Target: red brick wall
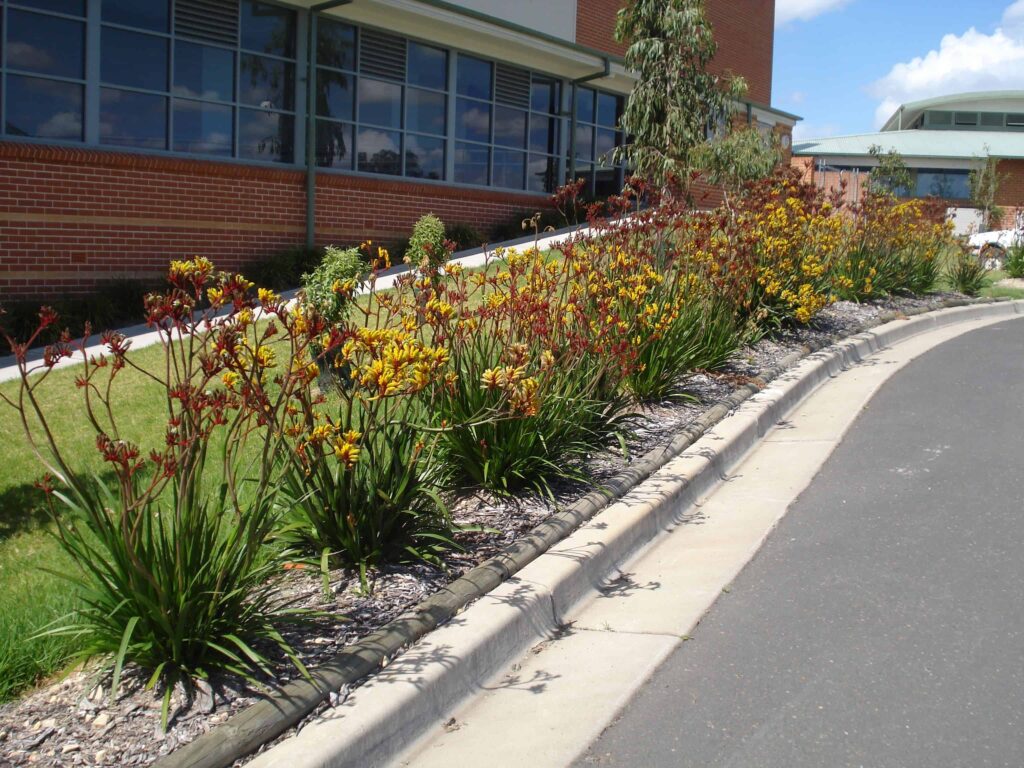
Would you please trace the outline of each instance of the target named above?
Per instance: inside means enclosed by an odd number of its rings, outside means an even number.
[[[286,248],[302,244],[305,237],[305,176],[302,171],[15,143],[0,143],[0,299],[86,292],[99,282],[119,278],[160,279],[170,259],[205,254],[223,268],[235,269]],[[370,238],[381,242],[406,237],[417,217],[432,211],[449,223],[466,222],[484,231],[522,210],[534,211],[546,206],[544,198],[479,190],[469,190],[390,180],[325,174],[318,175],[317,242],[351,243]]]
[[[1008,227],[1014,226],[1016,213],[1024,210],[1024,160],[1001,160],[998,165],[997,172],[1005,176],[997,195],[997,202],[1004,210],[1004,216],[999,226]]]
[[[775,0],[705,0],[707,16],[714,28],[719,50],[713,65],[714,72],[742,75],[748,82],[748,98],[767,105],[771,101]],[[623,4],[623,0],[578,0],[576,37],[579,44],[622,56],[626,48],[614,41],[615,15]]]

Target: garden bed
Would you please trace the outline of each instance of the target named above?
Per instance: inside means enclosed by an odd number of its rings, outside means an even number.
[[[330,572],[330,599],[325,601],[319,572],[295,567],[283,585],[302,604],[345,616],[343,620],[325,621],[287,636],[305,665],[311,668],[335,656],[342,648],[374,632],[445,585],[525,535],[555,511],[570,504],[614,476],[650,450],[669,444],[675,435],[747,382],[765,383],[778,362],[791,353],[819,347],[879,323],[881,315],[936,308],[956,294],[934,294],[924,298],[888,298],[863,304],[839,302],[819,312],[809,325],[786,328],[738,352],[718,374],[692,373],[682,384],[688,399],[645,406],[634,424],[626,457],[618,450],[593,455],[586,468],[587,482],[555,482],[550,497],[529,493],[510,501],[479,495],[461,498],[451,509],[457,524],[485,531],[457,534],[460,549],[446,553],[443,567],[424,565],[386,567],[370,574],[371,593],[363,593],[358,574],[339,571]],[[161,700],[142,688],[147,678],[129,670],[122,679],[123,694],[113,703],[97,685],[97,675],[86,668],[0,708],[0,762],[16,765],[145,765],[191,741],[257,700],[261,693],[242,680],[221,676],[208,692],[186,702],[180,690],[173,697],[174,714],[168,732],[161,730]],[[283,684],[296,675],[294,668],[281,663],[275,680],[263,680],[268,686]],[[337,704],[335,697],[321,706]]]

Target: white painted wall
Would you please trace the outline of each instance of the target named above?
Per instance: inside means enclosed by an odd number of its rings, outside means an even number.
[[[571,42],[575,42],[576,0],[449,0],[453,4],[548,34]]]

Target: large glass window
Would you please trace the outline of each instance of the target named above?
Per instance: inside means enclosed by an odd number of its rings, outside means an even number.
[[[4,135],[296,164],[295,138],[306,135],[299,109],[304,102],[303,62],[298,61],[301,12],[271,0],[219,0],[228,12],[224,17],[196,19],[171,0],[0,0],[0,96]],[[623,99],[588,88],[576,89],[577,129],[568,137],[564,80],[322,16],[317,21],[314,153],[319,167],[429,179],[542,193],[552,191],[564,175],[566,145],[572,143],[578,172],[590,179],[591,191],[613,191],[622,174],[604,158],[620,141],[617,125]],[[99,13],[86,19],[86,5]]]
[[[374,47],[372,55],[361,60],[360,47],[363,43],[354,26],[328,19],[318,21],[317,56],[317,140],[316,153],[318,165],[364,172],[441,180],[445,178],[445,138],[447,134],[447,87],[448,53],[441,49],[388,36],[383,41],[365,43]]]
[[[100,79],[99,140],[103,144],[150,149],[168,149],[169,124],[168,111],[170,92],[170,37],[167,32],[170,5],[169,0],[102,0],[101,5]]]
[[[79,140],[84,138],[85,35],[84,0],[38,0],[24,5],[31,6],[33,10],[10,7],[6,9],[5,42],[5,74],[3,92],[6,101],[4,131],[7,135],[42,139]]]
[[[581,87],[576,92],[577,127],[571,152],[575,162],[575,178],[585,178],[587,192],[592,196],[603,197],[617,193],[622,188],[622,168],[614,163],[612,157],[613,150],[622,143],[622,133],[617,129],[623,106],[623,97]]]

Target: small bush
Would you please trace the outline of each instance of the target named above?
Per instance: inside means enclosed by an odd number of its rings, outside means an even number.
[[[1024,243],[1019,242],[1010,246],[1007,251],[1004,267],[1008,277],[1019,279],[1024,278]]]
[[[429,266],[436,267],[441,265],[447,260],[448,252],[446,245],[445,228],[443,223],[436,215],[428,214],[420,218],[414,226],[404,258],[407,263],[419,267]]]
[[[486,242],[486,238],[472,225],[464,223],[447,224],[446,231],[446,236],[455,246],[455,250],[459,251],[478,247],[482,245]]]
[[[303,275],[312,271],[320,264],[325,252],[323,248],[316,247],[311,249],[304,246],[296,246],[281,251],[255,262],[248,268],[248,272],[257,284],[275,290],[286,290],[295,288],[300,284]]]
[[[62,331],[66,329],[75,337],[80,336],[88,323],[92,328],[125,326],[141,323],[145,320],[142,309],[144,297],[154,286],[135,280],[120,280],[100,283],[92,294],[84,296],[67,296],[54,299],[48,304],[61,319],[61,326],[52,325],[43,330],[34,342],[37,346],[56,342]],[[39,302],[33,300],[3,301],[5,329],[15,338],[27,338],[35,332],[39,322]]]
[[[325,249],[323,258],[318,267],[310,273],[302,275],[303,303],[320,315],[329,324],[336,324],[344,319],[349,309],[353,293],[366,276],[367,266],[360,249],[354,248],[341,249],[334,246],[329,246]]]
[[[985,286],[987,272],[975,255],[966,250],[961,250],[953,259],[949,266],[948,278],[954,290],[969,296],[977,296]]]

